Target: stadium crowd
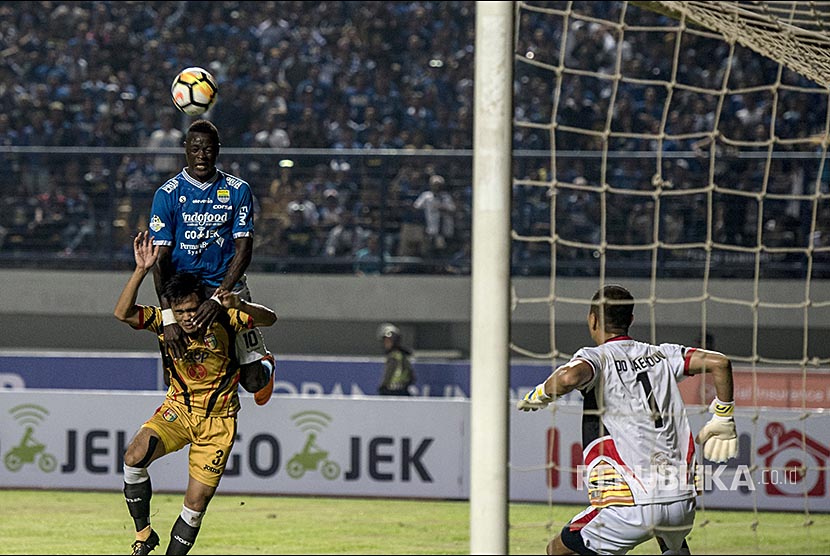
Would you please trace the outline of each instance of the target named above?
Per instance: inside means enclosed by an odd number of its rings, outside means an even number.
[[[218,102],[206,115],[220,130],[223,150],[218,165],[252,184],[259,210],[254,264],[273,271],[408,272],[469,273],[472,196],[474,2],[272,2],[4,2],[0,4],[0,147],[28,147],[25,151],[1,150],[0,257],[53,254],[65,263],[98,254],[108,261],[131,260],[131,233],[145,224],[154,189],[182,168],[181,140],[189,118],[173,110],[168,83],[183,66],[202,65],[221,83]],[[622,250],[625,259],[649,258],[656,224],[662,241],[673,245],[703,242],[710,227],[713,241],[745,248],[757,246],[759,225],[764,245],[797,248],[830,245],[830,208],[820,210],[811,236],[808,201],[766,200],[758,224],[758,204],[752,195],[764,181],[764,160],[716,166],[715,181],[730,190],[716,192],[709,225],[706,193],[692,193],[707,184],[710,152],[703,133],[713,125],[717,97],[680,90],[670,104],[665,132],[683,134],[682,138],[660,136],[666,90],[637,80],[670,78],[673,45],[658,33],[629,33],[621,46],[611,28],[579,19],[565,31],[561,19],[526,10],[521,16],[517,51],[529,59],[556,65],[563,32],[569,34],[565,76],[556,116],[558,149],[584,154],[562,165],[557,176],[556,235],[574,243],[599,244],[600,195],[601,173],[599,142],[608,119],[610,80],[580,78],[579,70],[612,74],[618,48],[624,48],[625,73],[635,80],[621,83],[613,109],[611,151],[698,151],[700,157],[664,159],[661,185],[693,191],[666,201],[654,223],[654,199],[647,195],[614,195],[619,202],[605,203],[609,243],[647,246],[641,250]],[[766,149],[774,103],[769,91],[731,96],[718,121],[721,135]],[[537,64],[516,64],[516,122],[550,123],[556,82],[553,72]],[[699,37],[682,49],[678,81],[720,89],[726,44]],[[551,235],[550,188],[518,185],[514,187],[513,225],[519,235]],[[778,138],[806,137],[823,131],[827,105],[808,110],[803,102],[810,94],[781,94],[775,124]],[[514,148],[549,154],[517,158],[515,174],[520,180],[550,180],[551,131],[539,127],[517,125]],[[607,181],[625,191],[654,191],[654,156],[609,159]],[[777,65],[744,50],[729,79],[735,90],[773,82]],[[767,193],[804,192],[815,176],[786,158],[771,168]],[[549,272],[550,248],[547,242],[517,242],[513,257],[519,273]],[[591,2],[582,7],[589,16],[612,18],[616,2]],[[560,256],[578,261],[595,259],[594,248],[562,246]],[[378,149],[455,152],[445,156],[386,156],[372,153]],[[273,154],[281,149],[310,149],[292,157]],[[787,71],[791,85],[808,86],[807,80]],[[670,249],[669,257],[694,258],[695,254]],[[663,16],[642,12],[655,23]],[[718,144],[721,160],[730,155]]]

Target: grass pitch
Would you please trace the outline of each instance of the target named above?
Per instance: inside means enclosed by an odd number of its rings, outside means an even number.
[[[202,529],[191,554],[469,554],[469,504],[464,501],[437,501],[348,498],[253,496],[218,493],[213,500],[204,518]],[[0,554],[128,554],[134,537],[132,522],[120,492],[79,492],[36,490],[0,490]],[[693,554],[830,554],[830,515],[798,513],[699,511],[689,541]],[[583,507],[577,506],[534,504],[510,504],[509,550],[510,554],[544,554],[547,540]],[[153,554],[164,554],[170,528],[181,510],[183,494],[154,493],[152,522],[163,541]],[[660,554],[656,541],[649,541],[636,548],[631,554]]]

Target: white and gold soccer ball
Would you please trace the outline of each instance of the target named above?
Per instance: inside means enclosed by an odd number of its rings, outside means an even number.
[[[214,76],[202,67],[189,67],[182,70],[174,79],[171,85],[171,92],[172,100],[177,109],[191,116],[197,116],[207,111],[214,103],[218,95],[218,87]]]

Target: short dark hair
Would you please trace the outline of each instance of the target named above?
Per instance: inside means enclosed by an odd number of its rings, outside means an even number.
[[[219,133],[217,128],[211,121],[200,119],[195,121],[188,127],[187,134],[188,135],[192,133],[203,133],[208,135],[215,141],[217,145],[220,143],[219,138]]]
[[[604,331],[610,333],[627,333],[633,321],[634,298],[628,290],[620,285],[611,284],[598,289],[593,296],[590,312],[604,323]],[[603,311],[600,316],[600,306]]]
[[[164,286],[162,294],[170,303],[176,303],[180,302],[192,294],[196,293],[200,301],[203,301],[205,297],[204,292],[204,286],[201,280],[195,274],[184,272],[174,274]]]

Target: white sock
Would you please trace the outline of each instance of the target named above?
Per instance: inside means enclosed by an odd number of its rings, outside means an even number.
[[[142,468],[132,467],[125,464],[123,467],[123,472],[124,482],[127,484],[137,484],[145,481],[149,479],[149,474],[146,468]]]
[[[197,512],[188,508],[183,505],[183,509],[180,515],[186,524],[194,528],[199,528],[204,514],[204,512]]]

